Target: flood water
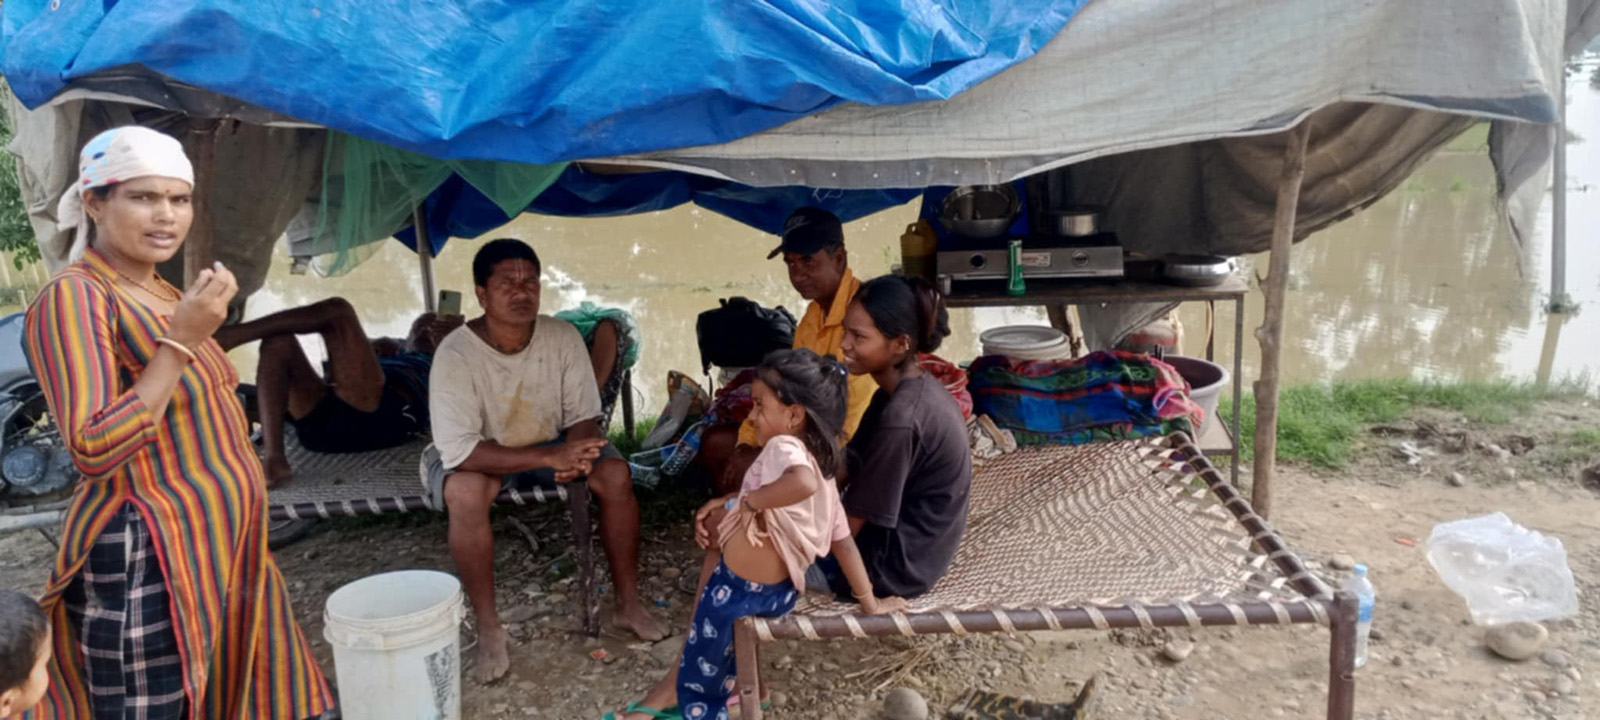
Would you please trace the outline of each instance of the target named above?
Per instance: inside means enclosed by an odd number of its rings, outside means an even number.
[[[1545,205],[1538,233],[1522,248],[1513,243],[1495,212],[1491,166],[1483,149],[1444,151],[1386,199],[1294,248],[1283,366],[1288,383],[1376,377],[1455,379],[1533,379],[1547,343],[1549,267],[1549,202]],[[644,346],[634,380],[644,416],[660,408],[668,369],[699,374],[694,319],[722,298],[741,295],[800,314],[804,307],[787,283],[781,262],[764,259],[777,239],[710,212],[687,206],[668,211],[620,218],[570,219],[526,215],[486,237],[517,237],[532,243],[545,262],[545,312],[569,308],[587,300],[631,310],[643,328]],[[1600,245],[1593,241],[1600,228],[1600,87],[1589,80],[1600,64],[1597,57],[1570,83],[1569,126],[1581,138],[1569,145],[1568,291],[1583,309],[1560,328],[1553,357],[1546,356],[1553,378],[1591,375],[1600,368]],[[402,336],[422,306],[417,258],[397,243],[386,242],[375,255],[346,276],[327,279],[289,274],[287,260],[277,257],[265,289],[249,300],[250,318],[338,295],[353,301],[372,335]],[[905,205],[846,226],[851,265],[862,278],[887,272],[914,207]],[[953,310],[953,334],[941,354],[960,361],[976,355],[980,330],[1013,322],[1046,323],[1042,310]],[[475,314],[469,263],[478,241],[457,239],[435,261],[439,288],[463,291],[465,312]],[[1186,355],[1203,353],[1206,319],[1203,305],[1181,308]],[[1261,295],[1252,291],[1246,306],[1245,377],[1254,378],[1257,347],[1249,332],[1260,323]],[[1217,308],[1218,361],[1231,364],[1232,303]],[[246,378],[253,374],[254,352],[245,348],[234,356]],[[306,340],[315,360],[322,352],[316,340]]]

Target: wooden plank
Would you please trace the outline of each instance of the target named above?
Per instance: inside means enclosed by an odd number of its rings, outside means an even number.
[[[1269,275],[1263,284],[1265,307],[1262,324],[1255,333],[1262,350],[1259,377],[1254,386],[1257,414],[1254,442],[1253,478],[1251,487],[1253,508],[1263,518],[1270,518],[1272,483],[1275,474],[1281,347],[1289,263],[1311,123],[1307,119],[1288,132],[1284,161],[1276,201],[1276,211],[1269,263]]]
[[[1028,280],[1026,294],[1019,296],[1006,295],[1003,282],[958,283],[945,301],[949,307],[1000,307],[1070,305],[1105,302],[1176,302],[1233,299],[1244,296],[1249,290],[1248,279],[1237,273],[1218,285],[1209,287],[1189,287],[1142,281],[1046,280]]]
[[[1196,444],[1207,457],[1231,457],[1235,452],[1235,444],[1231,434],[1222,418],[1218,417],[1206,428],[1202,431],[1196,440]]]

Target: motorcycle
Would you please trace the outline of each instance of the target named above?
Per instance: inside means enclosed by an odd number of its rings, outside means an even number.
[[[55,543],[49,531],[57,526],[80,477],[23,349],[23,312],[0,318],[0,533],[37,528]],[[269,548],[278,549],[303,537],[313,525],[311,521],[284,520],[269,522]],[[250,416],[254,418],[255,390],[254,385],[240,385],[238,393]],[[252,441],[259,442],[259,430],[253,430]]]

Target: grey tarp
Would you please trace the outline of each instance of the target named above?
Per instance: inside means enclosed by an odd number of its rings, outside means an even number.
[[[1108,222],[1129,249],[1148,253],[1211,252],[1229,255],[1262,251],[1269,245],[1285,129],[1308,116],[1313,124],[1296,231],[1299,240],[1388,194],[1435,150],[1480,118],[1492,120],[1491,153],[1515,238],[1527,237],[1544,194],[1558,111],[1557,88],[1564,60],[1600,31],[1600,0],[1397,0],[1366,2],[1215,0],[1101,0],[1090,3],[1039,55],[950,100],[899,108],[845,106],[734,142],[623,159],[719,176],[754,185],[885,187],[993,183],[1068,165],[1074,199],[1108,206]],[[1155,305],[1089,311],[1085,331],[1092,347],[1106,345],[1166,310]]]

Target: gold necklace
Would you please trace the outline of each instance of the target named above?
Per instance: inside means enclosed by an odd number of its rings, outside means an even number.
[[[133,285],[160,300],[176,302],[181,301],[181,293],[163,279],[157,273],[156,280],[165,292],[159,292],[134,279],[108,263],[114,273],[122,280]]]

